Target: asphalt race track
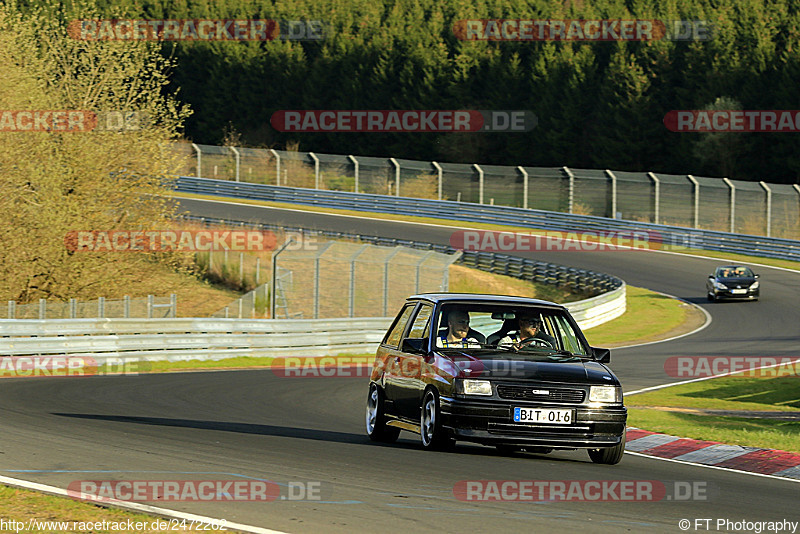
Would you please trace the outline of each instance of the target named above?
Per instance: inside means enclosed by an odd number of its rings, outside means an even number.
[[[8,379],[1,382],[0,474],[65,488],[75,480],[142,480],[147,479],[272,480],[285,490],[291,482],[319,483],[322,500],[277,500],[269,503],[232,501],[156,503],[164,507],[287,532],[547,532],[556,531],[607,532],[682,532],[678,521],[699,519],[712,519],[709,530],[701,522],[699,532],[752,532],[731,526],[716,529],[717,518],[738,521],[800,521],[797,505],[800,489],[798,482],[628,455],[616,466],[593,465],[584,451],[555,452],[548,455],[500,455],[493,448],[459,444],[454,452],[423,452],[415,435],[404,433],[396,445],[371,444],[364,432],[365,378],[278,378],[269,369],[109,377]],[[760,266],[762,296],[759,302],[706,303],[704,289],[705,277],[719,261],[640,251],[534,252],[519,255],[615,274],[630,284],[671,294],[700,304],[714,317],[710,326],[697,333],[674,341],[612,351],[612,365],[628,391],[677,380],[664,373],[664,359],[678,355],[796,356],[800,331],[796,309],[800,291],[800,274]],[[656,502],[465,502],[454,498],[453,487],[461,480],[524,480],[554,481],[655,481],[668,495]],[[231,204],[184,200],[181,205],[197,215],[315,227],[447,243],[454,229]],[[701,491],[681,501],[688,483]]]

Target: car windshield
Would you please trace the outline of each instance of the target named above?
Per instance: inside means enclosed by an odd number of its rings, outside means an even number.
[[[459,351],[465,353],[465,357],[482,359],[499,357],[498,353],[513,352],[525,357],[534,359],[569,360],[589,357],[590,351],[582,339],[578,329],[564,310],[542,307],[507,305],[469,304],[447,303],[443,306],[434,320],[437,327],[435,345],[439,349]]]
[[[717,277],[722,278],[730,278],[753,277],[754,275],[750,268],[741,266],[735,267],[722,267],[717,269]]]

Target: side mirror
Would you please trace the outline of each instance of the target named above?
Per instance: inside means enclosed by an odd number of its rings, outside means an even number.
[[[594,358],[601,363],[610,363],[610,349],[604,348],[598,348],[592,347],[592,350]]]
[[[714,278],[714,276],[715,275],[711,274],[707,277],[710,278]]]
[[[755,279],[757,279],[761,276],[758,274],[756,274],[754,275]]]
[[[418,354],[427,354],[427,348],[428,338],[405,338],[402,343],[401,350],[403,352]]]

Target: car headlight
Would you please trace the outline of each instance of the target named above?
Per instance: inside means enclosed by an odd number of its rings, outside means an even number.
[[[717,289],[722,290],[726,290],[729,288],[723,284],[715,280],[713,283],[713,286]]]
[[[590,402],[607,403],[618,403],[622,401],[621,387],[611,386],[591,386],[590,390],[589,399]]]
[[[755,281],[754,283],[750,285],[750,288],[751,290],[758,289],[759,285],[759,281]]]
[[[492,391],[491,382],[487,380],[483,380],[463,379],[458,382],[459,385],[458,392],[467,395],[479,395],[492,396]]]

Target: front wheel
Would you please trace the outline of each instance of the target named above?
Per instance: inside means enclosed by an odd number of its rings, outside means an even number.
[[[624,453],[626,441],[626,434],[624,430],[620,442],[617,446],[598,449],[588,449],[588,455],[594,463],[613,465],[620,462]]]
[[[435,390],[429,389],[424,396],[421,410],[420,427],[421,442],[424,449],[431,450],[441,450],[450,448],[454,444],[454,440],[448,436],[446,431],[441,424],[441,414],[438,395]]]
[[[397,440],[401,429],[394,427],[390,427],[386,425],[386,418],[384,408],[384,399],[383,394],[377,384],[372,383],[370,387],[367,401],[366,414],[366,427],[367,433],[372,441],[385,442],[393,442]]]

